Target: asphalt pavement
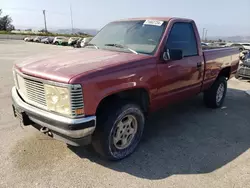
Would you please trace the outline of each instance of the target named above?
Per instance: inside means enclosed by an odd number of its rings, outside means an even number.
[[[43,53],[55,53],[65,50],[75,50],[71,48],[43,44],[27,43],[22,41],[0,40],[0,150],[0,187],[22,188],[33,187],[85,187],[89,188],[98,187],[103,188],[107,187],[132,188],[148,187],[179,188],[207,188],[216,187],[231,188],[250,188],[250,98],[245,91],[250,89],[250,82],[233,79],[229,81],[229,87],[224,106],[220,109],[207,109],[203,104],[201,95],[178,104],[173,105],[150,116],[147,122],[143,139],[138,149],[127,159],[117,162],[106,161],[96,155],[90,147],[81,148],[70,147],[63,143],[49,138],[30,126],[23,128],[13,116],[12,112],[10,90],[13,85],[12,72],[12,67],[15,62],[20,62],[24,58]]]

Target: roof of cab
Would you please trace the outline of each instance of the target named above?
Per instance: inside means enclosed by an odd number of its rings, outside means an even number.
[[[166,21],[170,21],[172,19],[179,19],[189,21],[193,21],[190,19],[183,18],[171,17],[140,17],[136,18],[130,18],[118,20],[115,21],[124,21],[139,20],[155,20]]]

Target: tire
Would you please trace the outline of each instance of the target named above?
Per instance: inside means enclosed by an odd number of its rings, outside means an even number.
[[[205,105],[210,108],[218,108],[222,106],[226,95],[227,89],[227,81],[225,77],[219,77],[213,84],[210,88],[209,90],[205,91],[203,97]],[[221,92],[217,91],[220,89]],[[224,89],[221,89],[222,88]]]
[[[235,75],[236,80],[237,79],[239,79],[240,78],[237,72]]]
[[[53,44],[58,45],[59,45],[59,43],[57,41]]]
[[[102,117],[97,119],[97,127],[93,136],[92,145],[97,153],[110,160],[114,161],[123,159],[133,153],[140,141],[143,133],[144,128],[145,118],[143,113],[141,109],[138,105],[131,103],[124,103],[119,105],[112,110],[108,112]],[[127,125],[123,126],[127,121],[133,119],[130,127],[133,127],[134,131],[129,132],[130,131]],[[127,140],[127,146],[123,144],[123,139]],[[138,124],[135,127],[135,121]],[[128,135],[132,132],[135,134]],[[121,140],[118,139],[120,134]]]

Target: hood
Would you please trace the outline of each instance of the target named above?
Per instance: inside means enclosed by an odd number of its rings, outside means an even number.
[[[113,51],[102,50],[89,48],[83,48],[81,49],[74,49],[55,54],[40,55],[28,58],[21,62],[16,64],[17,69],[21,72],[28,75],[44,79],[49,80],[60,82],[67,83],[74,77],[80,75],[85,75],[92,72],[100,70],[120,64],[124,64],[130,62],[140,60],[148,57],[147,55],[143,55]]]

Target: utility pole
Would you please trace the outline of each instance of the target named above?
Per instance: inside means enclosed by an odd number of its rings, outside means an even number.
[[[208,30],[206,28],[205,37],[205,41],[207,41],[207,34]]]
[[[205,32],[205,28],[203,28],[202,35],[202,42],[204,40]]]
[[[72,7],[70,3],[70,10],[71,20],[72,34],[74,33],[73,24],[73,20],[72,11]]]
[[[44,19],[45,31],[46,32],[47,32],[47,28],[46,19],[46,14],[44,9],[43,11]]]

